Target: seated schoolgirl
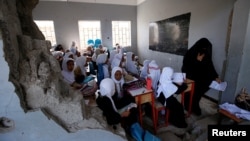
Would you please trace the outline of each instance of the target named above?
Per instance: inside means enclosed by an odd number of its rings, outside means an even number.
[[[70,58],[64,58],[62,64],[62,69],[61,73],[65,82],[66,82],[71,86],[74,88],[79,89],[83,86],[82,85],[75,82],[75,78],[74,71],[75,63],[74,59]]]
[[[62,68],[62,64],[64,52],[60,51],[53,51],[52,54],[59,63],[61,70]]]
[[[151,78],[152,82],[151,80],[152,84],[151,85],[153,90],[154,90],[155,93],[156,91],[158,86],[159,78],[160,80],[161,71],[158,65],[155,60],[153,60],[149,63],[148,68],[148,77]],[[155,94],[156,96],[156,93]]]
[[[111,50],[113,51],[110,51],[109,62],[109,66],[111,69],[111,64],[113,60],[115,55],[119,53],[115,50]]]
[[[92,62],[95,70],[97,70],[97,67],[96,60],[98,56],[98,55],[102,53],[101,49],[97,48],[94,50],[94,54],[92,56]]]
[[[111,65],[111,69],[115,67],[119,67],[122,68],[123,72],[124,77],[125,76],[129,74],[128,73],[126,69],[125,63],[125,59],[123,54],[118,53],[116,54],[115,55],[112,61]]]
[[[138,111],[136,107],[137,106],[132,106],[128,109],[121,111],[120,109],[129,104],[134,102],[133,100],[131,101],[127,100],[129,99],[124,99],[124,96],[120,98],[117,98],[115,85],[114,81],[110,78],[106,78],[101,81],[100,87],[100,91],[97,97],[96,101],[98,105],[98,106],[103,112],[103,114],[106,118],[108,124],[112,126],[115,130],[117,125],[118,124],[122,123],[122,126],[129,135],[133,138],[138,141],[143,141],[145,137],[149,135],[157,141],[161,140],[155,136],[148,131],[146,131],[142,128],[138,122]],[[120,70],[119,68],[115,68],[113,72],[115,73],[116,71],[115,77],[114,75],[115,79],[116,80],[122,77],[121,73],[119,72]]]
[[[87,76],[86,72],[86,68],[84,68],[88,65],[86,61],[86,57],[84,56],[80,56],[82,57],[77,57],[75,62],[76,66],[74,70],[75,80],[75,82],[84,85],[82,86],[86,86],[87,87],[81,90],[81,91],[83,95],[83,96],[87,96],[94,95],[94,94],[98,88],[97,83],[94,79],[94,77],[90,80],[86,82],[83,80],[85,80],[89,77],[90,77],[92,76]]]
[[[173,69],[170,67],[164,67],[161,74],[158,87],[157,94],[157,100],[167,107],[168,108],[170,112],[169,117],[169,122],[175,126],[179,128],[186,128],[187,126],[185,119],[184,109],[182,105],[173,95],[174,94],[179,94],[187,88],[187,86],[184,82],[180,85],[176,84],[172,82]]]
[[[135,60],[135,54],[132,52],[127,52],[126,55],[126,70],[132,75],[136,77],[139,77],[139,70],[137,68]]]
[[[126,106],[130,104],[130,103],[134,103],[133,99],[130,100],[132,101],[126,100],[121,100],[123,99],[117,97],[116,89],[114,81],[110,78],[106,78],[102,80],[100,84],[100,91],[96,97],[97,97],[96,102],[99,108],[103,111],[103,115],[106,117],[107,123],[115,128],[116,125],[122,123],[120,122],[127,123],[122,125],[124,125],[123,127],[127,132],[129,129],[129,128],[132,124],[137,122],[137,116],[138,112],[136,107],[133,107],[121,113],[119,113],[119,109],[121,109]]]
[[[97,67],[97,81],[98,85],[99,85],[102,79],[106,78],[110,78],[110,69],[108,65],[108,59],[107,54],[99,54],[97,57],[96,61]]]
[[[150,60],[147,60],[147,59],[143,61],[143,65],[141,69],[139,70],[141,71],[140,76],[141,78],[145,78],[146,79],[148,75],[148,65],[150,62]]]
[[[115,98],[118,99],[115,101],[121,101],[117,104],[120,104],[123,106],[124,105],[128,104],[129,103],[125,102],[125,104],[121,104],[122,103],[125,101],[133,102],[134,102],[134,98],[130,95],[129,94],[125,94],[125,92],[123,92],[123,86],[125,82],[124,77],[122,71],[123,71],[122,68],[118,67],[114,67],[112,70],[111,75],[111,79],[114,81],[115,85],[115,91],[116,89],[115,96],[116,94]],[[121,99],[123,100],[120,100]],[[124,100],[125,99],[127,100]]]

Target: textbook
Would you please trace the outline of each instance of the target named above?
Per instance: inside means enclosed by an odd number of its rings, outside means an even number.
[[[224,91],[225,90],[227,86],[227,82],[222,82],[218,83],[217,81],[212,81],[212,82],[209,87],[216,90],[220,91]]]
[[[126,106],[120,109],[118,109],[118,113],[120,113],[120,114],[127,110],[128,110],[134,107],[135,107],[136,109],[137,105],[136,103],[131,103]]]

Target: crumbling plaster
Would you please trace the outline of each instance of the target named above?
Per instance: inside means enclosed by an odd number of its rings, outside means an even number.
[[[18,96],[20,100],[20,104],[26,113],[41,110],[48,118],[53,120],[69,132],[75,132],[85,128],[109,130],[109,128],[102,116],[101,111],[96,107],[91,109],[85,106],[84,99],[79,91],[74,90],[65,83],[62,78],[59,65],[50,52],[51,45],[49,41],[45,41],[44,37],[32,19],[32,9],[38,4],[39,0],[0,0],[0,39],[3,40],[3,45],[4,57],[9,66],[9,81],[12,82],[15,88],[15,92]],[[124,132],[121,134],[125,135]]]

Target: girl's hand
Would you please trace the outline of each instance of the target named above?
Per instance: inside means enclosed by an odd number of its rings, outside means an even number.
[[[220,78],[216,78],[215,81],[217,81],[219,84],[221,81],[221,79]]]

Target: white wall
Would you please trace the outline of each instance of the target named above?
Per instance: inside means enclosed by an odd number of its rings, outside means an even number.
[[[54,22],[57,44],[62,44],[64,47],[69,48],[72,41],[76,41],[77,45],[79,45],[79,40],[78,20],[101,20],[101,33],[103,45],[107,47],[112,47],[116,44],[112,42],[112,29],[111,20],[126,20],[131,21],[132,37],[132,46],[131,50],[136,51],[137,39],[136,37],[137,33],[136,27],[137,28],[136,6],[117,5],[103,4],[80,3],[76,2],[39,2],[33,11],[33,20],[53,20]]]

